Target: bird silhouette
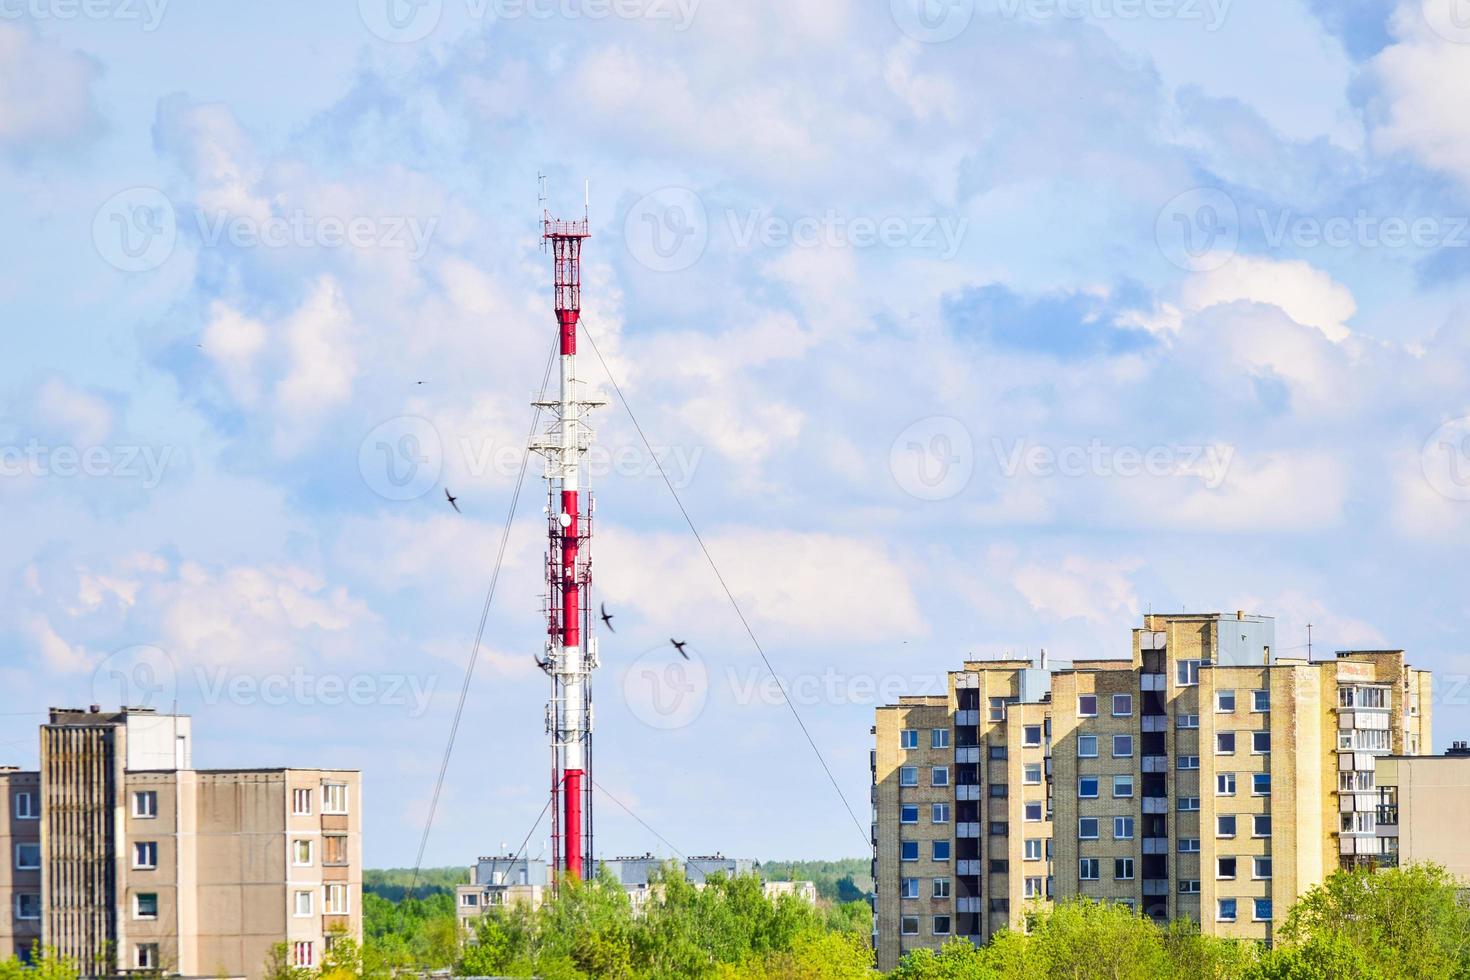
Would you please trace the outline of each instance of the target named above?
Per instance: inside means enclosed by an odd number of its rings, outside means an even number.
[[[671,638],[670,642],[678,652],[684,659],[689,660],[689,656],[684,649],[688,643],[684,641],[679,641]]]
[[[610,632],[616,632],[612,624],[613,616],[606,611],[605,603],[600,604],[601,612],[600,617]]]
[[[444,491],[447,500],[454,509],[456,513],[462,513],[457,504],[458,498],[452,495],[446,487]]]

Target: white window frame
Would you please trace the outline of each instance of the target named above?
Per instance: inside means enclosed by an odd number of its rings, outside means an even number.
[[[1252,880],[1270,880],[1273,876],[1274,869],[1271,856],[1258,856],[1253,856],[1252,863]],[[1265,873],[1261,874],[1261,867],[1263,861],[1265,864]]]
[[[900,733],[900,748],[903,750],[913,750],[918,748],[918,729],[903,729]]]
[[[1200,758],[1196,755],[1179,755],[1177,768],[1181,771],[1194,771],[1200,769]]]
[[[1235,755],[1237,744],[1237,733],[1233,731],[1217,731],[1215,735],[1215,755]],[[1224,748],[1224,740],[1228,738],[1230,747],[1228,749]]]
[[[944,802],[931,803],[931,824],[949,824],[951,812],[949,804]]]
[[[158,815],[158,795],[156,790],[142,790],[133,792],[132,799],[132,816],[137,819],[156,819]]]
[[[325,815],[345,815],[349,813],[350,807],[350,786],[344,782],[323,782],[322,787],[321,813]],[[333,799],[340,795],[340,802]]]
[[[1112,798],[1117,799],[1130,799],[1134,797],[1136,788],[1133,775],[1131,774],[1115,774],[1113,778]],[[1127,792],[1119,792],[1121,781],[1126,781]]]
[[[1216,774],[1216,796],[1235,796],[1237,791],[1237,781],[1235,772],[1225,772]],[[1221,788],[1228,785],[1228,789]]]
[[[1216,880],[1225,881],[1231,881],[1238,879],[1239,865],[1239,857],[1231,855],[1220,855],[1216,857]],[[1233,871],[1228,875],[1224,873],[1221,862],[1229,860],[1235,862]]]
[[[1183,687],[1199,686],[1199,672],[1202,662],[1198,659],[1181,659],[1176,661],[1176,686]]]
[[[1199,722],[1200,716],[1196,713],[1182,713],[1176,715],[1176,729],[1181,730],[1196,730],[1200,727]]]
[[[1226,689],[1215,691],[1215,713],[1234,713],[1238,702],[1235,689]],[[1226,703],[1228,700],[1228,708]]]
[[[41,917],[41,897],[39,893],[17,892],[14,899],[14,908],[15,918],[19,921],[39,921]],[[28,898],[34,899],[35,915],[23,915],[22,902]]]
[[[1043,780],[1043,771],[1041,763],[1028,763],[1023,766],[1023,785],[1041,785]]]
[[[21,791],[14,794],[14,815],[16,820],[38,820],[40,816],[39,808],[36,804],[37,795],[29,791]]]
[[[133,848],[133,858],[132,869],[137,870],[155,870],[158,866],[158,841],[135,841]],[[151,852],[151,860],[144,858],[146,848]]]
[[[1253,911],[1252,922],[1268,922],[1273,920],[1274,914],[1274,906],[1270,897],[1257,897],[1252,900]],[[1260,913],[1260,902],[1266,902],[1268,906],[1268,914],[1263,917]]]
[[[904,766],[899,768],[899,785],[902,787],[918,787],[918,767],[914,766]]]
[[[931,861],[938,863],[947,863],[951,861],[952,857],[952,851],[951,842],[947,839],[931,841]],[[938,856],[938,851],[940,847],[944,848],[946,854],[942,857]]]
[[[17,842],[14,847],[14,861],[13,866],[16,871],[40,870],[42,866],[42,851],[40,842]],[[35,859],[35,864],[27,864],[22,861],[22,849],[30,849],[34,847]]]
[[[292,792],[292,816],[311,816],[313,812],[311,796],[312,792],[310,788],[295,788]]]
[[[1079,758],[1097,758],[1098,754],[1097,745],[1097,735],[1078,735],[1077,754]],[[1083,751],[1083,747],[1084,743],[1090,743],[1092,751],[1088,752]]]
[[[900,803],[900,825],[915,825],[919,823],[919,804],[915,803]],[[912,818],[908,817],[910,812],[912,813]]]
[[[1200,894],[1201,883],[1199,879],[1179,879],[1179,885],[1178,890],[1179,894],[1192,895],[1196,895]]]
[[[1267,773],[1252,773],[1252,795],[1259,797],[1271,796],[1271,775],[1268,771]],[[1257,778],[1265,776],[1266,788],[1263,792],[1257,788]]]
[[[1116,693],[1112,695],[1111,713],[1113,717],[1131,717],[1133,713],[1133,697],[1131,693]],[[1120,712],[1119,707],[1120,698],[1124,703],[1125,707]]]
[[[1178,812],[1200,812],[1200,797],[1188,797],[1182,796],[1178,798]]]
[[[137,943],[134,949],[134,964],[137,969],[144,970],[155,970],[159,968],[158,956],[159,943]]]
[[[1022,727],[1022,747],[1040,747],[1043,743],[1044,735],[1042,725],[1027,725]],[[1035,733],[1035,739],[1030,738],[1033,730]]]
[[[932,934],[936,936],[947,936],[952,934],[952,917],[947,915],[935,915],[931,917],[931,926]],[[940,926],[941,920],[944,924],[942,931]]]
[[[314,840],[301,838],[291,840],[291,861],[293,867],[313,867],[315,855]],[[307,857],[304,862],[299,859],[300,845],[305,845]]]
[[[293,965],[302,968],[315,968],[314,942],[310,940],[298,940],[293,943],[292,952]]]
[[[1043,850],[1043,842],[1041,838],[1028,838],[1023,840],[1023,861],[1038,861],[1042,860]]]
[[[947,766],[936,766],[931,768],[931,786],[940,788],[949,786],[949,770]]]
[[[901,900],[918,900],[920,897],[920,879],[916,877],[906,877],[901,879]]]
[[[1197,854],[1201,852],[1201,842],[1199,838],[1193,838],[1179,837],[1177,848],[1178,853],[1193,854]]]
[[[1271,814],[1252,814],[1252,839],[1269,839],[1272,835]],[[1266,820],[1268,825],[1268,830],[1264,833],[1260,833],[1260,819]]]
[[[1216,818],[1217,822],[1216,833],[1217,838],[1233,838],[1237,836],[1238,828],[1238,814],[1217,814]],[[1229,832],[1225,830],[1226,825],[1225,821],[1229,821]]]
[[[297,890],[293,894],[293,918],[311,918],[314,914],[314,892],[310,890]]]
[[[1096,718],[1098,713],[1097,693],[1089,693],[1087,694],[1079,694],[1077,702],[1077,716],[1080,718]],[[1092,699],[1092,710],[1089,712],[1083,709],[1084,699]]]
[[[1112,758],[1132,758],[1134,753],[1134,738],[1132,734],[1114,734],[1112,737]],[[1120,740],[1125,741],[1127,751],[1119,752]]]
[[[900,935],[905,936],[917,936],[919,933],[919,916],[915,915],[900,917]]]
[[[1114,880],[1119,881],[1132,881],[1135,877],[1135,870],[1134,859],[1131,857],[1114,857],[1115,867]],[[1123,876],[1118,876],[1118,866],[1121,861],[1127,870],[1127,874]]]
[[[347,883],[325,883],[324,888],[324,899],[323,914],[330,915],[351,915],[351,894]],[[334,901],[334,896],[340,896],[341,902]]]
[[[935,728],[931,730],[931,749],[940,750],[949,748],[950,742],[950,730],[947,728]]]
[[[1100,777],[1095,775],[1078,775],[1077,793],[1078,799],[1094,799],[1099,798],[1100,792]],[[1093,787],[1092,792],[1088,793],[1083,790],[1083,780],[1089,780],[1093,782]]]
[[[133,896],[132,909],[132,919],[139,921],[156,921],[159,917],[159,905],[158,892],[135,892]],[[153,897],[154,912],[150,915],[142,913],[142,900],[145,895]]]
[[[1234,898],[1223,898],[1217,900],[1217,913],[1216,920],[1220,922],[1228,922],[1233,923],[1238,921],[1238,900]],[[1231,914],[1227,916],[1224,911],[1226,902],[1231,903],[1232,910]]]
[[[1269,730],[1251,731],[1251,753],[1255,755],[1265,755],[1271,753],[1271,734]],[[1266,748],[1263,749],[1258,747],[1257,740],[1259,736],[1265,736],[1266,744]]]
[[[1041,801],[1025,801],[1023,804],[1023,822],[1042,822],[1044,819],[1044,803]],[[1033,812],[1036,816],[1031,816]]]
[[[1134,817],[1120,815],[1114,817],[1114,833],[1113,835],[1115,840],[1130,840],[1134,839],[1135,833],[1135,824]]]
[[[1093,857],[1091,858],[1079,858],[1078,875],[1079,881],[1096,881],[1100,880],[1100,859]],[[1090,875],[1086,873],[1089,870],[1093,871]]]
[[[1270,693],[1269,689],[1257,689],[1252,691],[1252,713],[1266,713],[1270,711]],[[1264,706],[1262,697],[1264,694]]]
[[[950,899],[952,894],[951,880],[946,877],[937,877],[932,879],[931,894],[931,899],[942,900]]]
[[[1100,831],[1100,817],[1078,817],[1078,840],[1095,840],[1099,839]],[[1084,825],[1090,821],[1093,829],[1090,834],[1084,831]]]

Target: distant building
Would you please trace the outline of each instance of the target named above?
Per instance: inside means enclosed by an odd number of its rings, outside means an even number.
[[[360,777],[357,771],[306,769],[198,770],[192,768],[191,719],[135,707],[107,713],[94,709],[54,709],[40,731],[40,772],[0,769],[0,789],[6,802],[0,817],[0,842],[9,858],[0,874],[0,900],[13,914],[0,917],[0,956],[28,957],[37,942],[77,961],[84,977],[142,974],[259,978],[272,945],[286,942],[295,965],[315,967],[339,935],[361,940],[361,868]]]
[[[457,887],[456,902],[461,927],[469,928],[488,909],[524,902],[536,908],[550,895],[548,864],[543,860],[500,856],[480,858],[471,868],[471,884]],[[635,912],[641,911],[657,888],[656,877],[668,863],[668,859],[647,854],[599,861],[626,890]],[[730,858],[718,855],[691,857],[684,861],[682,869],[687,880],[702,889],[709,877],[717,874],[732,877],[759,873],[760,865],[755,860]],[[814,905],[817,899],[815,884],[809,881],[782,882],[763,882],[764,893],[769,897],[790,895]]]
[[[1470,835],[1465,834],[1466,814],[1470,812],[1470,745],[1458,741],[1442,756],[1393,756],[1377,759],[1376,773],[1378,800],[1376,815],[1377,834],[1381,843],[1382,863],[1387,866],[1431,862],[1441,865],[1462,881],[1470,882]]]

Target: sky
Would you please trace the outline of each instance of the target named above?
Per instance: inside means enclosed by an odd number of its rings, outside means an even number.
[[[596,682],[597,853],[723,853],[764,859],[863,856],[865,824],[874,705],[936,691],[967,656],[1123,657],[1145,612],[1242,610],[1276,617],[1278,653],[1352,648],[1401,648],[1436,675],[1435,749],[1470,735],[1465,566],[1470,523],[1470,13],[1459,0],[287,0],[0,0],[0,510],[0,762],[33,767],[45,707],[142,703],[195,716],[195,765],[361,768],[369,866],[413,864],[502,534],[553,333],[549,258],[539,249],[539,174],[556,215],[577,218],[590,198],[580,375],[611,399],[596,417],[594,595],[615,615]],[[545,494],[534,463],[516,512],[425,864],[464,864],[506,846],[544,853],[548,766],[540,604]],[[681,516],[663,467],[835,778],[834,789]],[[648,438],[646,447],[608,382],[611,373]]]

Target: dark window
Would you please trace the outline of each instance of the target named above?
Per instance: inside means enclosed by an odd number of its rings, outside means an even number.
[[[989,862],[989,871],[992,873],[1008,873],[1008,860],[1004,859],[991,859]]]
[[[993,913],[1009,913],[1009,904],[1008,899],[1001,899],[993,898],[989,900],[989,910]]]
[[[998,761],[1001,760],[1006,760],[1008,756],[1006,745],[990,745],[988,753],[989,759]]]
[[[989,796],[993,798],[1006,798],[1008,794],[1008,788],[1006,783],[991,783],[989,787]]]
[[[1008,836],[1008,823],[1004,821],[991,821],[990,826],[990,834],[993,836]]]

